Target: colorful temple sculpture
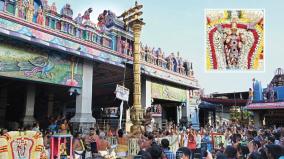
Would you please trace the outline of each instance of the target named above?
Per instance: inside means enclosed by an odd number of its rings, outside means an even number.
[[[264,10],[206,10],[206,59],[207,71],[248,71],[263,71],[264,69],[263,65],[264,61],[263,57],[264,53]]]
[[[124,29],[124,23],[109,9],[98,15],[97,24],[91,20],[92,8],[88,8],[84,13],[73,13],[72,4],[66,4],[60,9],[55,3],[49,4],[47,0],[20,0],[16,1],[6,0],[0,0],[0,82],[4,84],[0,89],[0,104],[0,127],[5,126],[17,127],[21,125],[30,124],[36,120],[42,125],[48,125],[47,118],[66,115],[73,125],[74,129],[84,132],[90,127],[94,127],[95,123],[103,128],[112,128],[117,126],[118,116],[118,109],[109,109],[119,107],[120,103],[115,97],[114,92],[116,85],[123,84],[129,89],[131,94],[133,90],[133,76],[132,72],[133,56],[133,31]],[[179,53],[166,54],[161,48],[156,49],[141,43],[141,63],[142,95],[141,102],[144,107],[159,105],[159,112],[154,122],[160,127],[168,121],[179,122],[182,117],[191,122],[199,121],[188,118],[195,110],[199,96],[195,94],[199,89],[198,81],[194,76],[193,65],[191,61],[182,58]],[[123,115],[124,121],[128,119],[127,110],[133,102],[130,96],[128,104],[124,104]],[[18,118],[13,117],[14,113],[19,114]]]
[[[246,108],[254,113],[254,119],[255,125],[259,126],[266,125],[270,125],[283,126],[284,124],[282,120],[283,119],[284,99],[284,73],[283,69],[279,68],[275,71],[275,75],[271,81],[267,86],[267,87],[263,89],[260,81],[254,79],[253,82],[253,97],[246,107]]]

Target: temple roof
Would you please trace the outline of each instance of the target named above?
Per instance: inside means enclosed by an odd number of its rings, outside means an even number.
[[[276,86],[284,86],[284,70],[281,68],[277,68],[275,72],[275,74],[273,78],[270,83],[271,85],[275,87]]]

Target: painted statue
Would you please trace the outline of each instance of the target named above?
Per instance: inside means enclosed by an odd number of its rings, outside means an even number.
[[[79,13],[77,17],[76,16],[75,21],[76,23],[81,25],[83,20],[83,16],[82,18],[81,13]]]
[[[90,8],[89,9],[85,11],[83,16],[82,17],[84,20],[89,21],[90,21],[90,14],[91,14],[93,10],[94,9]]]
[[[107,15],[105,19],[105,23],[106,27],[110,26],[114,21],[115,18],[116,20],[116,16],[115,13],[109,10],[108,11]]]
[[[105,27],[106,23],[106,18],[108,11],[106,10],[104,10],[103,13],[101,13],[98,17],[98,21],[97,25],[100,29],[100,32],[104,32],[105,30],[106,25]]]
[[[29,1],[26,15],[26,19],[31,22],[32,22],[34,14],[34,5],[30,2]]]
[[[73,17],[73,10],[71,9],[71,5],[69,4],[67,4],[62,8],[61,13],[62,15],[66,17],[71,18]]]
[[[185,69],[183,65],[184,64],[183,61],[182,57],[179,57],[178,59],[178,63],[179,73],[184,74],[185,73]]]
[[[51,13],[55,14],[56,12],[57,14],[57,8],[55,2],[53,2],[50,8]]]
[[[183,66],[185,70],[185,73],[188,77],[190,74],[190,64],[186,59],[185,62],[184,61]]]
[[[168,56],[166,60],[167,60],[167,68],[172,71],[173,71],[173,59],[171,54],[170,56]]]
[[[162,52],[161,48],[158,48],[158,50],[156,52],[158,60],[157,61],[158,66],[162,66],[163,64],[162,65],[163,61],[162,63],[163,57],[162,56]]]
[[[18,5],[18,17],[25,19],[25,10],[22,0],[19,0]]]
[[[38,10],[37,21],[38,24],[43,25],[44,24],[44,20],[43,11],[41,7],[41,5]]]
[[[43,0],[43,7],[45,8],[42,8],[46,11],[50,9],[49,5],[48,4],[48,0]]]

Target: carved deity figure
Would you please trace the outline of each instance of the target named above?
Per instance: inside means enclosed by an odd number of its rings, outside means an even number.
[[[43,25],[44,24],[44,20],[43,11],[41,7],[41,5],[38,10],[37,21],[38,24]]]
[[[73,17],[73,10],[71,9],[71,5],[69,4],[67,4],[62,8],[61,13],[62,15],[66,17],[71,18]]]
[[[26,15],[27,16],[26,19],[31,22],[32,22],[34,14],[34,5],[30,2],[29,1]]]
[[[183,65],[183,61],[182,57],[179,57],[178,59],[178,63],[179,73],[184,74],[185,74],[185,69]]]
[[[162,66],[162,58],[163,60],[162,56],[162,52],[161,48],[158,48],[157,52],[156,50],[157,58],[157,62],[158,66]]]
[[[44,8],[42,9],[46,10],[49,10],[50,8],[48,4],[48,0],[44,0],[43,2],[43,6]]]
[[[173,59],[171,55],[169,56],[168,57],[166,60],[167,60],[167,68],[172,71],[173,71]]]
[[[77,17],[75,18],[75,22],[78,24],[82,24],[83,18],[80,13],[79,13]]]
[[[101,32],[104,32],[105,30],[106,25],[105,27],[106,23],[106,18],[108,11],[106,10],[104,10],[103,13],[100,14],[98,18],[98,23],[97,24],[100,29]]]
[[[154,47],[151,52],[151,59],[152,57],[151,62],[152,64],[156,64],[157,57],[156,52]]]
[[[90,8],[89,9],[85,11],[83,17],[82,18],[87,21],[90,21],[90,14],[91,14],[93,10],[94,9]]]
[[[50,9],[53,14],[57,13],[57,8],[55,2],[53,2],[50,8]]]
[[[25,10],[22,0],[19,0],[18,5],[18,17],[25,19]]]

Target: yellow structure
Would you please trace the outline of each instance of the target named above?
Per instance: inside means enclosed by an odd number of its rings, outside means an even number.
[[[129,10],[124,12],[120,17],[122,17],[125,24],[126,28],[130,28],[133,30],[134,36],[134,46],[133,63],[134,83],[133,104],[133,106],[131,110],[131,120],[133,124],[131,128],[131,132],[140,133],[141,129],[144,111],[142,108],[141,103],[141,76],[140,55],[140,37],[142,26],[145,24],[140,17],[143,13],[143,12],[139,10],[144,6],[142,5],[138,5],[137,1],[134,7],[129,9]]]

